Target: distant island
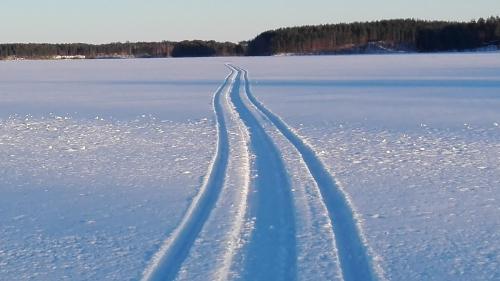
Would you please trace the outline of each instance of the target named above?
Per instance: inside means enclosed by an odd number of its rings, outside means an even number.
[[[276,30],[265,31],[252,40],[237,43],[195,40],[178,42],[166,41],[159,42],[113,43],[99,45],[80,43],[61,44],[19,43],[0,44],[0,59],[5,60],[40,59],[93,59],[138,58],[189,57],[234,56],[308,55],[321,54],[352,54],[375,53],[419,52],[500,50],[500,16],[466,22],[432,21],[409,19],[384,20],[378,21],[281,28]]]

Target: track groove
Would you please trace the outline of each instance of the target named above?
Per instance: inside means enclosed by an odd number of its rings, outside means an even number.
[[[175,279],[182,264],[187,257],[192,246],[204,225],[214,207],[224,183],[225,176],[228,164],[229,149],[228,144],[228,134],[223,113],[222,100],[222,93],[231,80],[231,88],[234,84],[234,77],[237,72],[233,70],[226,78],[224,82],[214,94],[213,104],[217,125],[217,146],[215,155],[211,163],[208,174],[199,192],[192,202],[181,222],[168,239],[163,244],[160,249],[155,255],[143,274],[142,281],[166,281]]]
[[[240,81],[241,71],[237,71],[237,78],[231,93],[231,100],[239,115],[250,132],[251,149],[255,157],[254,162],[254,168],[257,172],[257,176],[253,180],[252,185],[254,192],[249,199],[249,215],[254,219],[254,227],[248,244],[245,248],[243,268],[241,274],[241,280],[295,280],[297,275],[296,268],[297,258],[296,251],[295,224],[294,209],[289,178],[281,156],[280,152],[262,126],[242,100],[240,93]]]
[[[351,206],[346,196],[341,188],[339,188],[332,176],[311,147],[307,144],[279,117],[266,108],[263,104],[254,97],[251,91],[247,71],[239,68],[235,68],[239,71],[244,73],[245,87],[245,92],[248,99],[285,137],[298,151],[306,164],[308,169],[319,187],[322,198],[327,209],[332,223],[343,277],[345,281],[364,281],[377,280],[375,271],[372,267],[372,262],[365,245]]]

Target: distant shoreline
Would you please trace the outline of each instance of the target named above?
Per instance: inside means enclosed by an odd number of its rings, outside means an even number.
[[[327,55],[405,53],[468,52],[498,51],[500,47],[500,16],[466,22],[438,21],[427,21],[411,19],[401,19],[308,26],[282,28],[263,32],[251,40],[238,43],[196,40],[176,42],[169,41],[153,42],[132,42],[102,44],[98,45],[82,43],[59,44],[43,43],[18,43],[0,44],[0,60],[19,60],[34,59],[38,60],[55,59],[112,59],[135,58],[192,57],[260,56],[291,55]]]
[[[376,55],[418,55],[447,54],[493,54],[498,53],[500,56],[500,47],[495,49],[489,50],[471,50],[453,51],[427,52],[374,52],[352,53],[296,53],[278,54],[267,56],[268,57],[293,57],[324,56],[353,56]],[[0,62],[29,61],[81,61],[104,60],[120,60],[153,59],[172,59],[195,58],[212,58],[235,57],[245,57],[249,58],[254,57],[263,57],[261,56],[209,56],[204,57],[135,57],[114,57],[92,58],[27,58],[5,59],[0,59]]]

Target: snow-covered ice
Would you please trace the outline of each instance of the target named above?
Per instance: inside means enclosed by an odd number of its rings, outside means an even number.
[[[138,280],[166,276],[180,280],[289,278],[301,280],[355,280],[361,276],[376,280],[500,280],[500,69],[500,68],[499,54],[439,54],[128,60],[104,61],[29,61],[0,63],[0,280]],[[357,269],[355,260],[367,263]]]

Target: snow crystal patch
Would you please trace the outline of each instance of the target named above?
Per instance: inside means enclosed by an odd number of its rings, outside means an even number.
[[[34,177],[48,183],[52,181],[71,183],[85,179],[95,182],[95,177],[119,184],[140,186],[170,178],[178,171],[186,174],[190,173],[203,174],[203,165],[193,165],[197,159],[184,156],[196,151],[205,156],[212,143],[195,137],[202,131],[210,136],[214,134],[208,121],[204,120],[187,123],[177,123],[157,120],[153,117],[147,118],[143,117],[130,121],[76,120],[69,118],[54,117],[42,118],[19,117],[14,116],[0,122],[0,179],[11,182],[19,187],[32,184],[30,178]],[[196,168],[193,172],[190,167]]]
[[[163,120],[147,115],[128,121],[115,120],[108,118],[77,119],[70,116],[59,116],[49,115],[44,117],[14,116],[0,120],[0,222],[0,275],[2,279],[21,280],[123,280],[138,279],[150,256],[156,250],[166,231],[173,229],[188,204],[187,199],[194,196],[206,171],[215,147],[215,127],[207,120],[176,122]]]
[[[499,260],[494,258],[500,255],[498,227],[499,223],[497,216],[500,180],[500,132],[494,127],[464,126],[462,130],[438,129],[423,125],[420,130],[414,130],[402,133],[363,127],[344,123],[342,127],[333,123],[326,126],[299,128],[300,134],[307,136],[309,141],[322,152],[321,156],[352,197],[362,216],[368,240],[378,254],[384,258],[382,264],[390,280],[421,280],[425,275],[433,280],[488,280],[498,273]]]

